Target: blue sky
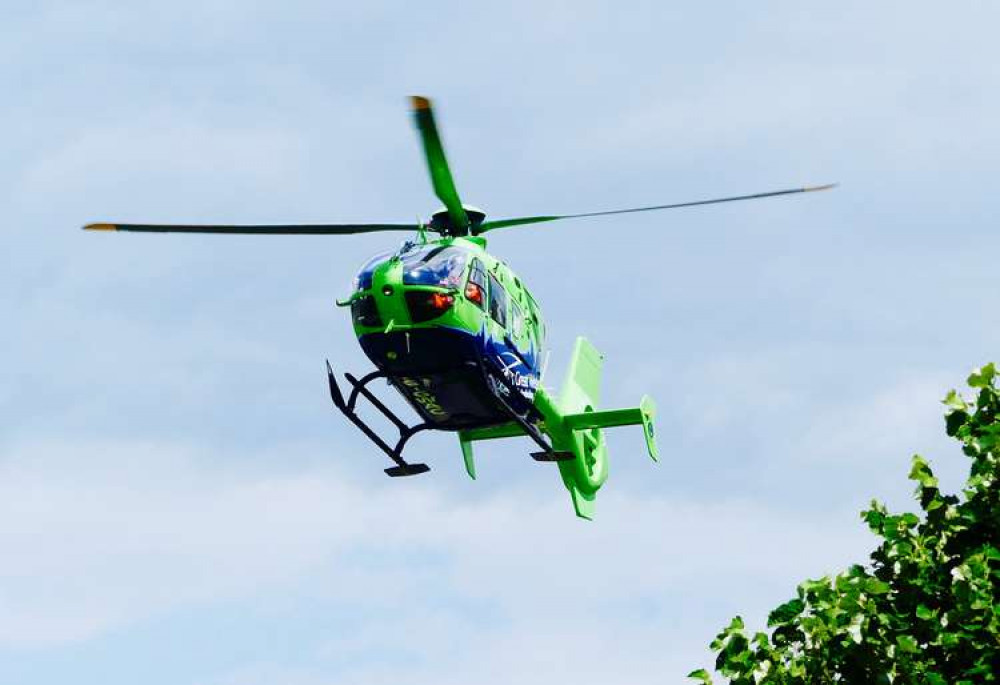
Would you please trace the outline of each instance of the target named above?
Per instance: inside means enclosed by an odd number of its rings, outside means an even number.
[[[0,416],[0,684],[251,685],[675,682],[710,659],[705,645],[735,613],[757,628],[798,583],[864,559],[873,542],[856,515],[872,497],[909,507],[908,457],[920,450],[954,488],[967,465],[942,435],[939,398],[998,350],[995,167],[1000,148],[995,30],[1000,14],[990,3],[770,3],[690,6],[659,3],[280,3],[180,0],[174,3],[42,2],[5,6],[0,65],[4,228],[0,230]],[[753,203],[514,229],[491,236],[490,245],[530,284],[547,318],[552,356],[547,383],[558,384],[575,335],[584,334],[607,355],[606,405],[629,405],[645,392],[658,400],[661,464],[649,465],[638,430],[610,433],[612,472],[593,523],[577,521],[552,466],[533,463],[527,442],[483,445],[477,483],[465,479],[455,437],[429,434],[413,442],[413,455],[434,468],[428,476],[389,482],[373,449],[328,405],[322,359],[357,372],[367,368],[344,313],[333,306],[368,255],[396,244],[393,235],[296,239],[84,234],[78,226],[95,220],[213,222],[410,221],[436,208],[404,99],[413,92],[433,96],[462,197],[497,216],[588,211],[840,181],[835,192]]]

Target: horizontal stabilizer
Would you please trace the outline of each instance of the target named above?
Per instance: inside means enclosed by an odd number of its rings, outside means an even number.
[[[638,408],[594,411],[568,415],[565,419],[567,426],[574,430],[613,427],[629,425],[638,425],[642,423],[642,411]]]
[[[650,456],[654,461],[658,461],[658,452],[655,441],[655,431],[653,421],[655,414],[655,404],[649,396],[643,396],[639,408],[582,412],[565,416],[565,424],[572,430],[581,430],[597,428],[604,428],[631,425],[643,425],[647,448]]]

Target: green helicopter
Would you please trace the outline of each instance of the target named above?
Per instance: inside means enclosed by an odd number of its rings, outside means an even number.
[[[393,478],[428,472],[427,464],[407,462],[402,454],[411,436],[428,429],[457,432],[468,476],[477,478],[472,443],[499,438],[528,437],[538,449],[530,454],[537,462],[555,462],[578,517],[593,518],[596,494],[609,476],[604,427],[641,425],[650,458],[658,460],[654,429],[655,404],[645,396],[634,409],[599,409],[603,356],[585,338],[577,338],[566,379],[557,396],[540,384],[544,363],[545,329],[540,309],[527,287],[505,263],[487,252],[484,233],[495,229],[568,219],[653,211],[779,196],[830,189],[833,184],[663,205],[574,214],[530,216],[487,221],[485,213],[460,201],[428,98],[414,96],[411,102],[435,194],[445,206],[425,224],[217,225],[186,225],[97,223],[85,225],[87,230],[268,235],[338,235],[388,231],[412,232],[415,236],[397,249],[373,257],[358,272],[351,295],[336,304],[350,308],[354,330],[363,351],[377,369],[360,378],[344,373],[351,392],[344,394],[328,361],[326,370],[332,403],[395,463],[384,471]],[[408,425],[371,392],[370,382],[384,378],[410,403],[420,421]],[[357,401],[363,396],[399,430],[395,440],[386,441],[357,414]]]

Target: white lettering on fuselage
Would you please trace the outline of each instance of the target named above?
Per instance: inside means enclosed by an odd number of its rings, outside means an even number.
[[[529,396],[533,396],[537,385],[537,380],[532,374],[524,374],[514,370],[516,366],[524,366],[520,359],[514,354],[510,352],[504,352],[499,359],[505,379],[513,386]],[[502,358],[507,357],[513,360],[509,363]]]

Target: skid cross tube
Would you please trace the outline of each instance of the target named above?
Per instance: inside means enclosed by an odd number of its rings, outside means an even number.
[[[359,380],[349,373],[343,374],[353,388],[346,402],[328,359],[326,363],[330,396],[335,406],[397,465],[386,469],[385,473],[391,477],[408,476],[426,472],[430,468],[425,464],[409,463],[404,460],[401,455],[406,444],[413,435],[425,429],[434,428],[433,424],[426,422],[410,427],[400,419],[366,387],[370,381],[387,376],[384,372],[378,371],[371,372]],[[394,447],[390,447],[374,430],[359,417],[355,410],[356,404],[359,396],[363,396],[396,427],[400,435]]]

